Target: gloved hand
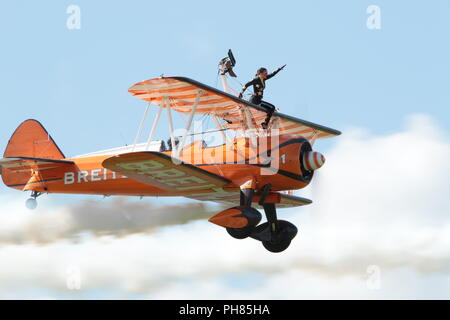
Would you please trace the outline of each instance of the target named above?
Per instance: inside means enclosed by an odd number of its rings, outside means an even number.
[[[243,93],[242,92],[238,94],[240,95],[238,96],[241,100],[243,97]]]
[[[286,64],[282,66],[278,69],[279,71],[283,70],[286,65]]]

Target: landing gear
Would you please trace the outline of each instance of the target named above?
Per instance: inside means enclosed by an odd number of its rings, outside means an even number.
[[[28,209],[30,210],[34,210],[37,206],[37,202],[36,198],[40,196],[42,193],[36,191],[32,191],[31,196],[29,199],[27,199],[25,204]]]
[[[266,199],[270,192],[271,185],[268,184],[261,190],[259,203],[263,208],[268,222],[258,225],[261,219],[261,214],[255,208],[251,207],[254,193],[254,189],[249,188],[241,190],[240,206],[231,208],[223,211],[212,217],[209,221],[219,225],[225,227],[229,235],[237,239],[244,239],[250,237],[261,242],[268,251],[276,253],[284,251],[288,248],[292,240],[297,234],[298,230],[292,223],[282,220],[278,220],[276,211],[276,207],[274,203],[266,203]]]

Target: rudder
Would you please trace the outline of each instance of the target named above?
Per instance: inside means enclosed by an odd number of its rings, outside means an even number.
[[[30,119],[20,124],[11,137],[5,150],[3,157],[27,157],[49,159],[65,159],[64,155],[54,141],[39,121]]]
[[[38,182],[44,180],[38,164],[46,160],[59,161],[66,158],[41,123],[35,120],[27,120],[20,124],[12,135],[5,150],[0,166],[2,179],[5,185],[21,190],[32,190],[35,188],[45,190],[46,188],[45,184]],[[25,159],[30,157],[30,161]],[[48,171],[44,170],[45,174]],[[22,160],[17,158],[23,158]]]

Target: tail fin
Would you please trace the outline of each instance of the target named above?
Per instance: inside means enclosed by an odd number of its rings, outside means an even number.
[[[3,157],[27,157],[47,159],[64,159],[65,157],[59,148],[40,122],[33,120],[26,120],[17,128],[11,137],[4,153]]]
[[[68,165],[64,159],[65,157],[43,126],[37,120],[26,120],[17,128],[11,137],[5,150],[3,159],[0,159],[0,165],[2,180],[7,186],[21,190],[37,190],[42,192],[47,189],[46,185],[47,181],[52,181],[56,178],[48,176],[54,174],[46,170],[51,162],[53,168]]]

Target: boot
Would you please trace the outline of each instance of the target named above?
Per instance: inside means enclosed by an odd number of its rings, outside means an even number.
[[[268,114],[264,122],[262,123],[261,124],[261,125],[263,129],[267,129],[272,115],[272,113]]]

